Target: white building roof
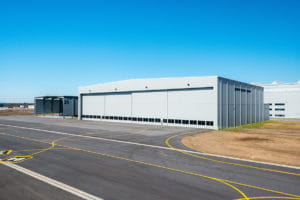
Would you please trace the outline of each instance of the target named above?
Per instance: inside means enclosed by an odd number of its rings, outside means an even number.
[[[86,93],[97,93],[116,92],[139,91],[152,90],[156,90],[183,89],[188,88],[186,89],[196,88],[217,87],[217,82],[218,76],[208,76],[204,77],[190,77],[168,78],[162,78],[140,79],[133,79],[106,83],[79,87],[79,94]],[[246,82],[242,84],[247,84]]]
[[[92,85],[87,86],[79,87],[79,93],[97,93],[114,92],[135,91],[152,90],[175,89],[190,88],[207,87],[211,87],[216,85],[217,76],[210,76],[208,77],[192,77],[170,78],[162,78],[140,79],[132,79],[106,83],[102,84]]]
[[[300,91],[300,83],[299,81],[295,83],[285,83],[277,81],[275,81],[271,84],[267,84],[257,83],[255,84],[264,87],[264,91],[267,92],[273,92],[290,91]]]

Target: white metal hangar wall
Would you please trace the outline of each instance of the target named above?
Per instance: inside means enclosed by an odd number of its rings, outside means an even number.
[[[260,86],[264,87],[264,102],[269,105],[269,114],[270,118],[300,118],[300,80],[296,83],[283,83],[276,81],[275,81],[271,84],[267,84],[255,83]]]
[[[227,79],[215,76],[211,77],[166,78],[152,79],[135,79],[82,87],[79,88],[79,119],[88,120],[105,120],[132,123],[138,123],[155,124],[173,126],[180,126],[206,128],[216,129],[239,125],[263,120],[263,103],[262,99],[264,90],[260,87]]]

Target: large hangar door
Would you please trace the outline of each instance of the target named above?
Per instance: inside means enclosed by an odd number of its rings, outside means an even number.
[[[105,115],[108,116],[131,116],[131,93],[125,93],[123,94],[117,94],[105,95]]]
[[[143,92],[133,93],[132,96],[132,106],[133,104],[132,112],[132,116],[136,117],[151,118],[167,118],[167,94],[166,90],[161,92]]]
[[[104,115],[104,96],[102,95],[93,95],[89,96],[82,96],[82,115]]]
[[[217,113],[216,107],[216,103],[215,93],[213,89],[207,88],[209,89],[204,89],[181,91],[168,91],[168,119],[181,119],[196,120],[215,121],[215,113]]]

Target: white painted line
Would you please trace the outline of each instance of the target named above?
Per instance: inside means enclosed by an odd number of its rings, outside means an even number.
[[[168,150],[173,151],[179,151],[196,154],[206,156],[211,156],[221,158],[229,159],[239,161],[251,162],[253,163],[269,165],[282,167],[294,169],[300,169],[300,167],[294,166],[284,165],[259,161],[238,158],[227,156],[223,156],[214,154],[204,153],[193,151],[181,149],[178,148],[174,149],[168,147],[139,143],[132,142],[119,140],[105,138],[90,136],[75,134],[68,133],[64,132],[53,131],[41,129],[32,128],[12,125],[0,124],[1,126],[5,126],[23,129],[46,132],[51,133],[57,134],[64,135],[79,137],[93,139],[105,141],[134,145],[160,149]]]
[[[10,163],[6,163],[2,162],[1,164],[5,165],[18,171],[25,174],[37,179],[43,182],[53,186],[77,196],[86,200],[103,200],[103,199],[96,196],[90,194],[78,189],[53,179],[45,176],[38,173],[25,168],[15,164]]]

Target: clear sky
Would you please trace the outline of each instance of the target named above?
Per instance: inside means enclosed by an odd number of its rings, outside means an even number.
[[[111,0],[107,1],[95,0],[70,1],[54,0],[48,1],[0,0],[0,102],[32,102],[35,95],[77,95],[78,86],[128,79],[139,78],[202,76],[218,75],[246,82],[257,82],[270,83],[275,80],[286,82],[295,82],[300,80],[300,0],[209,0],[205,1],[173,0],[126,0],[119,1]]]

